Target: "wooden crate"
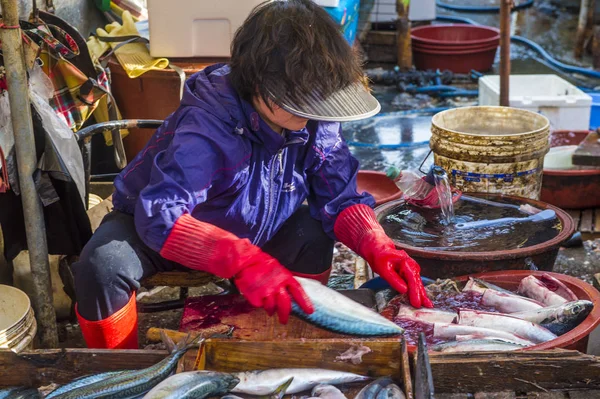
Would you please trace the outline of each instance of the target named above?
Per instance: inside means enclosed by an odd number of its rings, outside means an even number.
[[[594,208],[596,209],[573,210],[565,210],[574,220],[577,231],[581,232],[583,240],[592,240],[600,237],[600,208]]]
[[[551,399],[600,398],[600,358],[574,351],[555,350],[553,351],[533,351],[492,353],[430,354],[430,358],[435,388],[435,399],[499,398],[544,398]]]

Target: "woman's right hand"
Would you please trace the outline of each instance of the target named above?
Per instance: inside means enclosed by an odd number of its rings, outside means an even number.
[[[234,282],[244,297],[255,307],[263,307],[270,316],[277,312],[281,324],[287,324],[291,312],[292,300],[306,313],[310,314],[314,312],[313,305],[303,289],[293,275],[274,258],[261,250],[259,250],[248,259],[248,264],[234,276]]]

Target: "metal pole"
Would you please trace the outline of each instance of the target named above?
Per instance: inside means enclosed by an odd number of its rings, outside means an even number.
[[[33,178],[33,174],[37,166],[36,153],[25,63],[23,53],[21,31],[19,27],[19,17],[17,0],[0,0],[2,7],[3,24],[0,28],[0,37],[2,45],[8,90],[20,186],[20,194],[23,206],[25,227],[26,231],[33,285],[32,303],[38,323],[39,337],[43,348],[53,348],[58,346],[58,339],[55,310],[53,306],[48,253],[42,204],[39,198]]]
[[[501,47],[500,66],[500,106],[509,106],[509,86],[510,70],[511,66],[510,61],[511,26],[511,9],[513,5],[513,0],[501,0],[500,19],[501,38],[500,43]]]

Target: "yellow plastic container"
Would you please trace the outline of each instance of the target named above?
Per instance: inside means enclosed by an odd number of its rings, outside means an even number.
[[[450,177],[452,185],[464,192],[472,192],[495,193],[518,196],[538,200],[541,192],[544,156],[549,150],[549,122],[547,118],[534,112],[508,107],[477,106],[452,109],[436,114],[432,120],[432,135],[430,146],[434,154],[434,162],[446,170]]]

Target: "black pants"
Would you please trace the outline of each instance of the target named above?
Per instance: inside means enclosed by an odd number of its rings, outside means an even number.
[[[133,292],[140,288],[140,281],[158,272],[170,271],[179,269],[186,270],[181,265],[166,259],[143,243],[136,232],[133,216],[118,211],[114,211],[106,216],[82,252],[79,261],[72,265],[79,314],[84,318],[91,321],[101,320],[111,315],[123,307],[129,300]],[[323,230],[320,222],[310,216],[308,207],[303,206],[287,220],[273,238],[261,248],[276,259],[291,271],[308,274],[321,274],[331,267],[334,242]]]

